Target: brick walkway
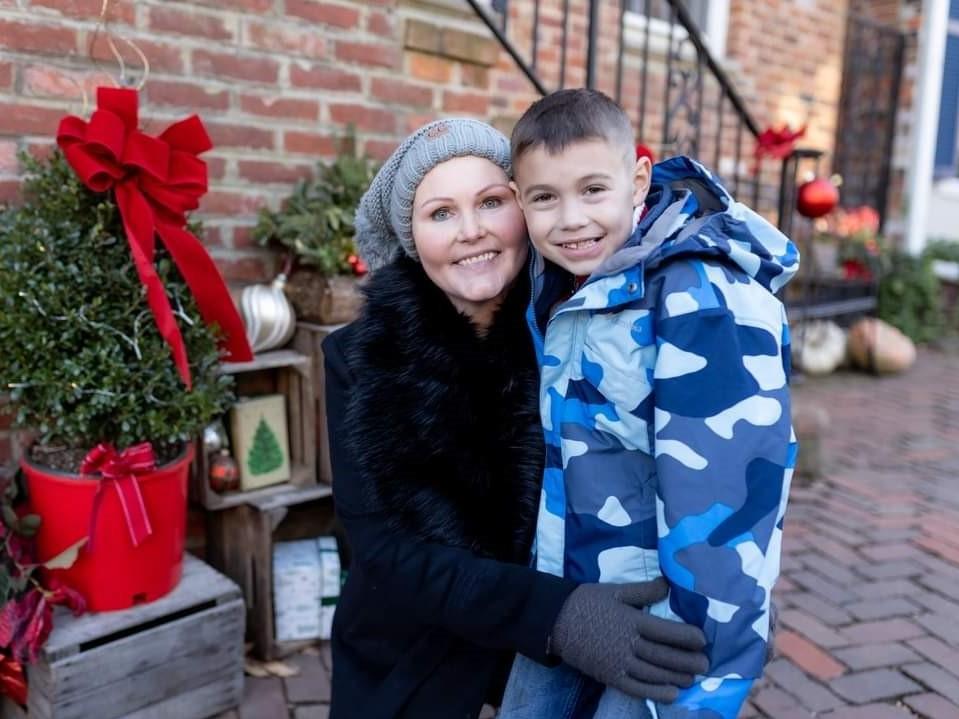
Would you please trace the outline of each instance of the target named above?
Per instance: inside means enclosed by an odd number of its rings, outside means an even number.
[[[959,719],[959,355],[922,353],[916,366],[905,376],[878,379],[852,374],[807,381],[794,392],[798,406],[822,406],[829,414],[830,426],[824,437],[825,479],[810,486],[794,486],[786,522],[782,576],[776,590],[781,620],[777,645],[779,656],[767,669],[766,677],[742,717],[858,719],[893,719],[914,716],[936,719]]]
[[[794,485],[785,533],[782,577],[776,589],[781,616],[777,655],[741,717],[748,718],[900,719],[917,716],[932,719],[959,719],[959,356],[926,352],[906,376],[880,379],[854,373],[803,382],[794,392],[797,406],[826,408],[831,423],[823,441],[825,478],[809,486]],[[323,650],[291,658],[301,669],[300,676],[284,680],[247,678],[244,706],[221,719],[326,719],[329,699],[329,654]]]

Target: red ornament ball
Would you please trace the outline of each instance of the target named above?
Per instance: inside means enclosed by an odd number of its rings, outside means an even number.
[[[814,219],[829,214],[839,203],[839,192],[837,187],[826,178],[816,178],[800,185],[797,195],[797,211],[805,217]]]
[[[239,476],[239,468],[237,463],[229,453],[228,450],[221,450],[220,454],[211,461],[209,473],[209,482],[212,490],[219,493],[234,491],[240,488]]]

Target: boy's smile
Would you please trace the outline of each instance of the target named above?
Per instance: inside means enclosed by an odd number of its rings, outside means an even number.
[[[528,150],[516,161],[514,187],[525,215],[531,240],[538,251],[547,259],[578,276],[588,276],[625,243],[633,230],[633,208],[644,200],[649,185],[650,169],[648,160],[634,161],[631,148],[621,148],[601,139],[591,139],[573,143],[561,151],[551,154],[542,146]]]

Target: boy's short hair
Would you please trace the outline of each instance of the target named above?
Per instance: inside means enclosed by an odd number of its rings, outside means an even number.
[[[527,109],[516,125],[511,136],[511,152],[514,171],[518,160],[525,153],[542,145],[550,155],[562,151],[571,144],[585,140],[600,139],[623,147],[624,152],[634,153],[634,135],[628,116],[618,104],[602,92],[585,88],[576,88],[557,91],[538,100]]]

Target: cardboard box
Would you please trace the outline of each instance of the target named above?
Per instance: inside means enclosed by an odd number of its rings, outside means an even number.
[[[275,543],[273,565],[273,593],[275,632],[277,641],[317,639],[329,639],[341,582],[339,557],[335,537],[321,537],[314,539]]]

